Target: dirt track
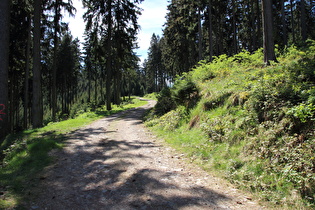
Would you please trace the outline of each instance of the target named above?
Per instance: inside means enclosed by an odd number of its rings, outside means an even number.
[[[56,162],[45,170],[40,179],[40,184],[34,192],[37,198],[27,205],[29,209],[51,209],[55,210],[70,209],[106,209],[113,210],[144,209],[255,209],[263,208],[253,201],[250,197],[237,190],[227,183],[206,173],[197,167],[188,164],[183,156],[172,149],[164,146],[142,124],[141,117],[146,110],[154,105],[154,101],[149,101],[148,105],[139,108],[126,111],[97,121],[83,128],[72,133],[66,142],[64,150],[54,150],[51,155],[56,156]]]

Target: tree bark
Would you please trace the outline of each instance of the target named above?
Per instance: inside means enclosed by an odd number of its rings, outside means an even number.
[[[307,34],[306,19],[305,3],[305,1],[304,0],[300,0],[300,4],[301,16],[301,33],[302,41],[305,42],[307,38]]]
[[[29,116],[28,112],[29,106],[29,80],[30,62],[30,58],[31,38],[31,25],[32,27],[31,21],[32,23],[30,16],[28,18],[29,23],[28,34],[27,44],[26,55],[26,61],[25,74],[24,93],[24,125],[23,123],[24,129],[26,129],[28,128]]]
[[[213,58],[213,34],[212,36],[213,31],[212,18],[212,0],[209,0],[208,3],[208,7],[209,23],[209,50],[210,62],[212,62]]]
[[[1,140],[7,135],[9,126],[8,117],[8,113],[6,108],[8,107],[8,81],[9,59],[9,47],[10,25],[10,0],[1,0],[0,3],[0,143],[2,142]]]
[[[54,7],[55,11],[54,18],[54,44],[53,57],[52,76],[52,97],[51,101],[52,115],[52,120],[55,121],[56,121],[57,103],[57,62],[58,42],[59,22],[60,9],[59,8],[59,0],[56,0]]]
[[[251,51],[255,51],[257,48],[256,41],[257,43],[257,38],[256,29],[255,24],[256,26],[256,21],[254,5],[254,1],[250,1],[250,5],[251,19],[251,32],[252,36],[251,43]]]
[[[112,109],[111,104],[111,90],[112,72],[112,39],[111,41],[112,35],[112,0],[109,0],[108,3],[108,11],[107,24],[108,22],[107,47],[108,55],[106,61],[106,84],[106,106],[107,110],[111,110]]]
[[[285,6],[284,2],[286,1],[282,0],[281,1],[281,16],[282,26],[283,42],[284,46],[288,45],[287,44],[287,27],[286,23],[285,10]]]
[[[199,57],[199,61],[203,59],[203,49],[202,51],[203,41],[202,27],[201,18],[201,9],[202,8],[198,7],[198,38],[199,36],[198,45]]]
[[[42,126],[43,118],[42,98],[41,87],[41,54],[40,50],[41,50],[40,46],[41,30],[41,0],[34,0],[34,32],[33,61],[33,90],[32,111],[32,120],[33,128],[38,128]]]
[[[295,33],[295,29],[294,26],[295,28],[294,19],[293,0],[290,0],[290,4],[291,20],[291,27],[292,39],[294,40],[292,40],[295,45],[296,42],[296,38],[294,37],[296,37]]]
[[[237,33],[236,18],[236,9],[235,0],[232,0],[232,10],[234,11],[232,11],[233,31],[233,54],[237,54],[238,50],[237,39]]]
[[[262,6],[263,26],[263,36],[264,56],[264,61],[266,65],[270,65],[270,61],[276,61],[276,59],[274,47],[273,26],[272,11],[272,0],[262,0]]]

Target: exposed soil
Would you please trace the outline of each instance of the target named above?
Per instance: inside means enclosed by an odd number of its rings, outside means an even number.
[[[143,126],[141,118],[146,110],[154,105],[155,101],[149,101],[148,105],[120,113],[97,121],[72,133],[65,142],[64,150],[55,150],[51,153],[56,159],[53,165],[47,167],[40,177],[40,184],[32,194],[37,198],[28,204],[28,209],[52,209],[56,210],[69,209],[106,209],[113,210],[122,209],[126,210],[133,209],[225,209],[263,209],[249,197],[226,182],[209,174],[193,165],[181,154],[166,146]]]

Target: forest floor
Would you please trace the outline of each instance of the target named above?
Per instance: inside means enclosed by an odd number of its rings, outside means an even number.
[[[30,202],[23,205],[28,209],[114,209],[144,209],[265,209],[250,196],[238,190],[226,181],[211,175],[196,166],[189,163],[189,159],[167,146],[144,127],[141,119],[146,110],[154,106],[155,101],[150,101],[147,105],[116,114],[97,121],[70,134],[66,141],[62,150],[55,149],[50,153],[54,158],[53,164],[45,169],[38,177],[40,184],[30,191]]]

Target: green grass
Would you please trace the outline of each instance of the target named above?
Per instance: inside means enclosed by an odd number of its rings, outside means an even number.
[[[76,130],[96,120],[115,113],[144,105],[148,102],[144,101],[134,98],[133,98],[131,102],[123,104],[122,106],[113,106],[113,110],[107,111],[103,106],[94,111],[87,112],[80,115],[74,119],[70,119],[63,121],[54,123],[50,123],[46,126],[42,128],[23,131],[24,132],[9,135],[2,144],[0,148],[3,153],[3,158],[0,170],[0,192],[4,192],[4,194],[0,200],[0,209],[15,208],[19,208],[22,202],[28,202],[30,191],[36,184],[39,180],[38,174],[47,166],[50,164],[53,159],[47,154],[53,149],[61,149],[63,140],[67,138],[67,134],[72,131]]]

